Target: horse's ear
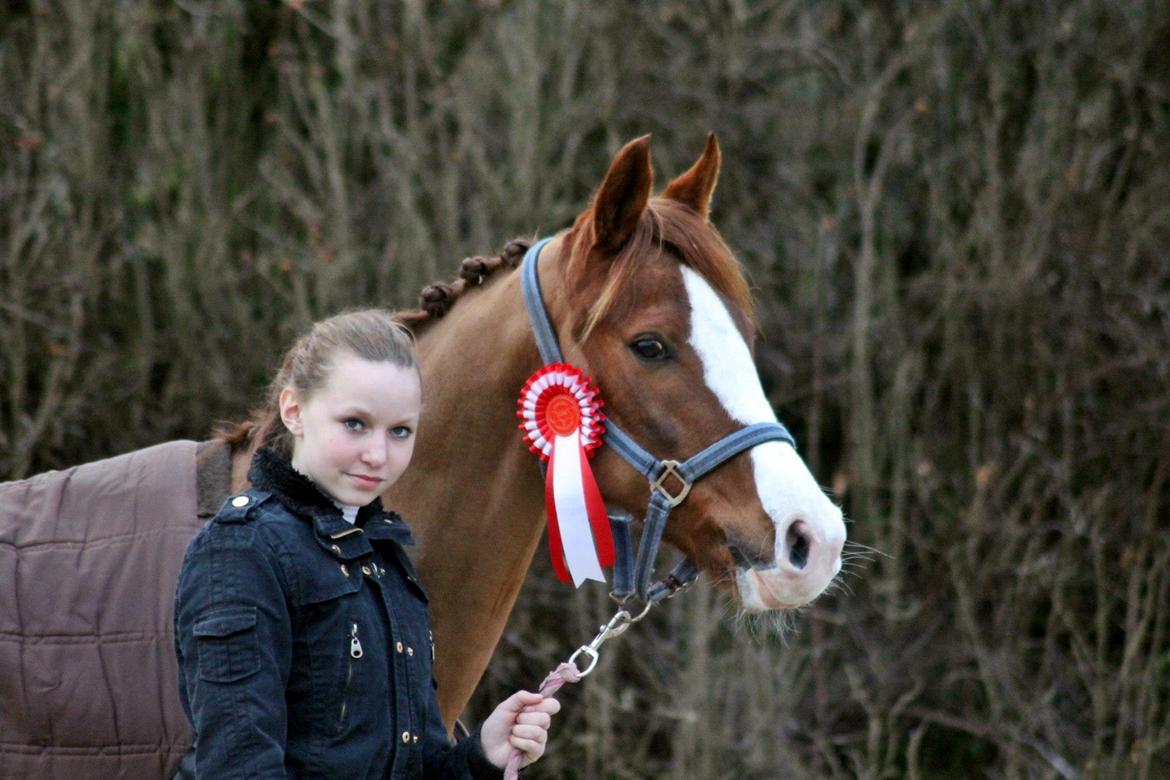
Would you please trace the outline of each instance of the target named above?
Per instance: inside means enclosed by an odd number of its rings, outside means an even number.
[[[674,200],[692,208],[703,219],[707,219],[711,198],[717,182],[721,163],[721,153],[714,133],[709,131],[705,149],[696,163],[686,172],[670,182],[662,194],[663,198]]]
[[[653,176],[649,153],[650,138],[648,134],[626,144],[615,157],[595,197],[592,209],[593,247],[611,254],[622,248],[633,233],[650,197]]]

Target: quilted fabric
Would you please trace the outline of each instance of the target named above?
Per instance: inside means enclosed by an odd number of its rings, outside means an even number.
[[[172,777],[192,736],[179,702],[172,616],[176,578],[185,548],[203,521],[197,510],[196,442],[177,441],[17,482],[0,483],[0,777],[77,778],[94,777]]]

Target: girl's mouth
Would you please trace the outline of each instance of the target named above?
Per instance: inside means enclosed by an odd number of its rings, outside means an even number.
[[[376,487],[382,482],[382,478],[364,475],[354,474],[348,475],[357,482],[360,486],[368,488]]]

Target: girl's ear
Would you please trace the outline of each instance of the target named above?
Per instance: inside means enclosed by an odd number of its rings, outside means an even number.
[[[298,394],[294,387],[286,386],[280,393],[278,402],[281,419],[285,426],[293,436],[303,435],[303,424],[301,416],[302,411]]]

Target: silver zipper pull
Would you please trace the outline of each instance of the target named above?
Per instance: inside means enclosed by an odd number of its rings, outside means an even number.
[[[351,657],[355,659],[361,658],[363,654],[362,646],[358,637],[358,624],[353,622],[351,631],[350,652]]]

